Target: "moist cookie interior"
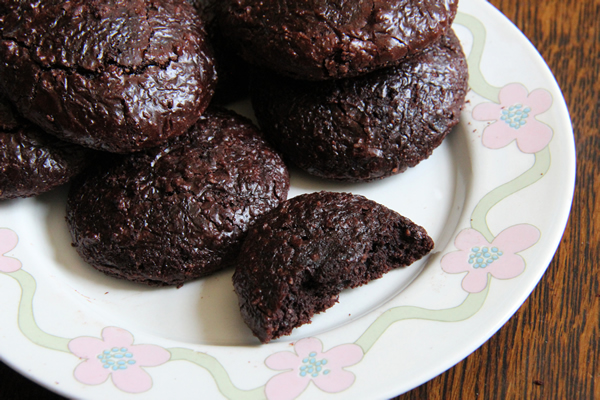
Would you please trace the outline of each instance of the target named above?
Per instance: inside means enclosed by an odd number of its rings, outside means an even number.
[[[380,277],[392,269],[409,265],[421,258],[433,248],[433,242],[424,229],[384,206],[360,196],[345,193],[317,192],[292,198],[262,217],[249,231],[236,262],[237,267],[233,277],[234,288],[238,296],[242,316],[255,335],[264,343],[281,336],[290,334],[294,328],[310,322],[312,316],[334,305],[343,289],[360,286]]]

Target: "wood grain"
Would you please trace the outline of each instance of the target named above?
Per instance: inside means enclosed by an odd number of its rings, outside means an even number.
[[[549,65],[564,93],[572,117],[578,154],[577,184],[571,216],[561,244],[547,272],[530,297],[504,327],[478,350],[450,370],[419,387],[396,398],[395,400],[527,399],[600,399],[600,272],[598,268],[600,233],[600,128],[600,0],[546,0],[542,1],[490,0],[519,27],[538,49]],[[15,399],[61,399],[0,363],[0,397]]]

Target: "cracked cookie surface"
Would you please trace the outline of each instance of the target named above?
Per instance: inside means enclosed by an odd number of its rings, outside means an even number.
[[[45,1],[5,1],[0,4],[0,84],[22,114],[49,132],[66,140],[97,149],[120,153],[129,152],[163,143],[168,137],[182,134],[197,120],[207,106],[213,94],[216,76],[213,57],[207,41],[203,23],[193,7],[184,0],[79,0],[70,1],[49,0]]]
[[[448,30],[457,12],[458,0],[310,0],[306,1],[284,0],[223,0],[218,19],[224,34],[237,46],[241,56],[251,63],[268,68],[293,78],[313,80],[334,79],[360,75],[380,68],[397,64],[409,55],[416,53],[435,41]]]
[[[115,156],[119,160],[110,160],[93,174],[75,181],[69,194],[67,209],[67,218],[75,248],[83,259],[99,270],[111,276],[152,285],[181,285],[185,282],[211,273],[228,265],[236,255],[243,235],[256,218],[286,199],[289,186],[288,171],[280,157],[264,140],[257,128],[244,118],[233,113],[209,108],[196,124],[186,134],[171,139],[163,146],[124,156]]]
[[[38,127],[25,120],[17,114],[7,99],[0,92],[0,200],[34,196],[48,191],[69,181],[87,167],[91,160],[91,151],[80,146],[66,142],[44,132]]]
[[[302,82],[260,74],[252,85],[252,101],[257,119],[266,136],[284,155],[287,160],[311,174],[322,178],[347,181],[370,181],[400,173],[429,157],[458,122],[467,90],[468,70],[466,60],[459,42],[451,30],[448,35],[422,53],[397,66],[379,70],[365,76],[326,82]]]

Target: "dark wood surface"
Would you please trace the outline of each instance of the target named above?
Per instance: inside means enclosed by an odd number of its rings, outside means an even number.
[[[597,195],[600,189],[600,0],[490,0],[493,4],[518,26],[539,50],[549,65],[564,93],[573,121],[577,150],[577,184],[571,216],[561,244],[547,272],[530,297],[504,327],[479,349],[450,370],[417,388],[396,398],[396,400],[511,399],[600,399],[600,272],[598,268],[600,233],[600,199]],[[0,362],[0,399],[57,399],[61,398],[19,375]]]

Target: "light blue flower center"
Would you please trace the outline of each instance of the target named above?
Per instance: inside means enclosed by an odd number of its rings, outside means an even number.
[[[502,109],[500,119],[502,120],[512,128],[516,129],[520,128],[527,123],[527,119],[531,111],[531,107],[524,107],[520,104],[516,104],[506,109]]]
[[[484,247],[473,247],[469,256],[468,263],[472,265],[473,268],[477,269],[481,268],[485,268],[490,265],[495,261],[499,259],[504,253],[496,247],[490,247],[492,248]]]
[[[135,359],[133,359],[133,354],[129,352],[127,348],[123,347],[122,348],[114,347],[111,349],[105,350],[100,354],[96,357],[103,363],[103,368],[107,369],[111,369],[114,371],[127,369],[128,366],[136,363]]]
[[[308,377],[317,377],[321,374],[326,375],[330,373],[330,369],[324,369],[324,367],[327,363],[327,359],[318,360],[315,358],[317,354],[316,352],[311,352],[308,357],[307,357],[302,360],[302,364],[299,368],[299,375],[302,377],[310,376]]]

